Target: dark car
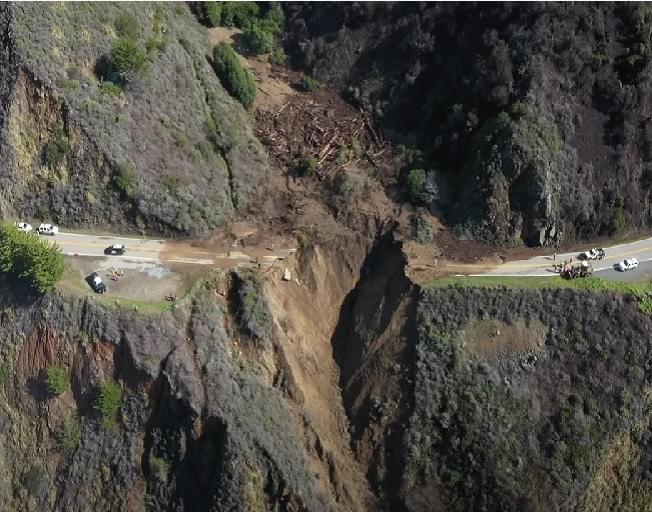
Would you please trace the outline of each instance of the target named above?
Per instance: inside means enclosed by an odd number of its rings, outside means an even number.
[[[87,280],[89,284],[97,294],[98,293],[102,294],[106,292],[106,286],[97,272],[95,272],[88,276]]]
[[[122,244],[115,244],[108,247],[103,251],[107,255],[122,255],[126,252],[126,247]]]

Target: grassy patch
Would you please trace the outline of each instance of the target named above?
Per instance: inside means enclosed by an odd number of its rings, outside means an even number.
[[[80,445],[82,437],[82,429],[80,417],[75,413],[71,413],[64,421],[58,436],[61,448],[68,455],[72,454]]]
[[[70,389],[70,377],[67,371],[58,365],[49,366],[46,371],[45,380],[46,386],[51,396],[56,396],[60,395],[69,389]]]
[[[161,314],[172,310],[175,306],[189,301],[201,290],[209,286],[212,280],[212,274],[209,272],[198,275],[187,276],[177,294],[178,300],[174,302],[166,300],[152,301],[120,297],[113,295],[93,293],[77,269],[68,262],[57,290],[63,294],[78,295],[91,295],[95,301],[108,307],[116,307],[135,311],[140,314]]]
[[[102,426],[105,428],[112,428],[115,424],[116,416],[122,405],[123,395],[123,389],[121,383],[109,382],[105,382],[100,385],[98,395],[96,401],[96,408],[100,414]]]

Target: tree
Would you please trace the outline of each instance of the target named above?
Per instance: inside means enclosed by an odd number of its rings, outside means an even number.
[[[244,33],[245,40],[248,47],[255,55],[272,52],[276,46],[276,35],[265,22],[254,22]]]
[[[412,204],[417,205],[422,202],[422,196],[425,190],[426,182],[426,172],[422,169],[413,169],[408,172],[406,182],[407,194],[409,199]]]
[[[241,64],[237,56],[231,46],[224,42],[215,46],[213,54],[215,71],[223,85],[230,95],[237,99],[247,109],[251,107],[255,98],[256,90],[255,84],[251,75]]]
[[[318,164],[317,160],[314,157],[310,152],[304,149],[302,152],[297,155],[293,162],[293,168],[294,172],[302,176],[311,176],[315,174]]]
[[[143,72],[147,65],[147,55],[138,45],[134,39],[130,37],[124,36],[118,39],[111,48],[109,60],[112,72],[119,74],[122,80],[128,81],[134,75]]]
[[[9,223],[0,224],[0,270],[18,279],[26,281],[37,293],[45,293],[53,291],[64,271],[63,257],[57,245],[34,235],[22,232]]]
[[[222,2],[212,1],[208,1],[206,2],[202,2],[202,9],[203,19],[205,23],[212,27],[220,26],[221,22],[222,12]]]

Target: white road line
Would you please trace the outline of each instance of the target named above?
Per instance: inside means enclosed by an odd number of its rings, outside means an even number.
[[[114,239],[135,240],[143,242],[154,242],[161,243],[166,242],[166,240],[158,239],[152,239],[132,237],[123,236],[103,235],[95,235],[74,233],[64,232],[59,232],[58,235],[96,239],[98,238],[105,239]],[[56,235],[54,238],[56,239]]]

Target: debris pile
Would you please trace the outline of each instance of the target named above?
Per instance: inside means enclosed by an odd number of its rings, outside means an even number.
[[[361,161],[365,161],[378,168],[378,158],[389,153],[389,145],[376,130],[367,114],[357,111],[339,98],[325,93],[316,92],[311,94],[296,93],[288,97],[287,102],[276,111],[259,109],[254,114],[257,136],[267,147],[273,164],[282,168],[290,167],[299,154],[309,152],[318,164],[315,173],[320,180],[332,176]]]

